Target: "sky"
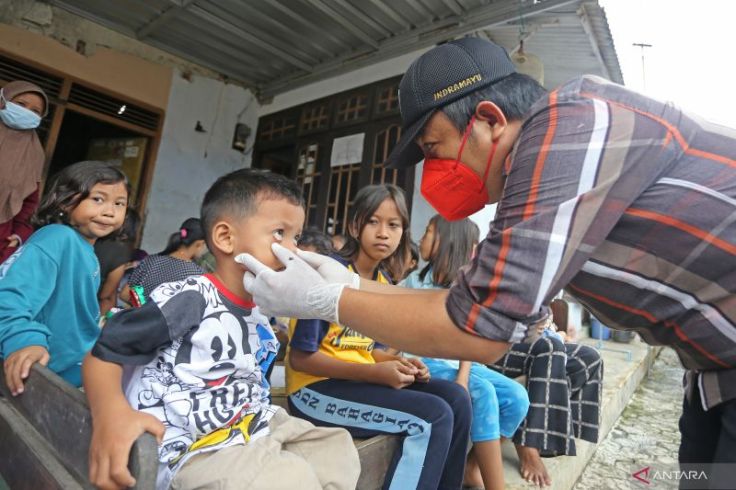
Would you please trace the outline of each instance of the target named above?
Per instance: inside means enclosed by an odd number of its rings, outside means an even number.
[[[736,0],[598,0],[606,13],[626,85],[657,99],[670,101],[711,121],[736,128],[736,25]],[[644,80],[642,76],[642,50],[632,43],[652,44],[644,53]]]

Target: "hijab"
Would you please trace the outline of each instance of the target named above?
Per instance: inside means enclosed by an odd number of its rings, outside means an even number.
[[[24,200],[35,191],[41,179],[45,158],[44,150],[35,130],[18,130],[8,127],[0,119],[0,223],[4,223],[10,220],[20,212]],[[10,101],[20,94],[32,92],[41,96],[45,103],[43,117],[48,113],[48,98],[41,88],[34,84],[26,81],[14,81],[6,84],[2,89],[4,99]]]

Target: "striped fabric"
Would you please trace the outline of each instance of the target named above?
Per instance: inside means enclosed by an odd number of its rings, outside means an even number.
[[[637,331],[648,343],[674,347],[688,372],[686,379],[699,384],[703,406],[707,409],[736,397],[736,167],[736,131],[702,121],[674,107],[643,96],[596,77],[588,76],[570,81],[536,103],[522,127],[521,134],[504,171],[506,183],[494,222],[473,263],[462,273],[448,296],[447,309],[454,322],[465,330],[497,341],[520,342],[532,333],[527,327],[544,317],[547,304],[563,287],[610,327]]]

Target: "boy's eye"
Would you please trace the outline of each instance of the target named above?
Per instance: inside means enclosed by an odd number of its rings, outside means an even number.
[[[273,233],[274,238],[279,241],[282,241],[284,238],[284,230],[280,229],[279,230],[275,230]]]
[[[92,200],[97,203],[101,203],[103,202],[103,198],[98,196],[94,196],[96,197],[92,197]]]

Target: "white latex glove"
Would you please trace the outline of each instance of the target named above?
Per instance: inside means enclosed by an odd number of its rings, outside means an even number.
[[[360,276],[356,273],[351,271],[338,261],[330,257],[316,253],[297,249],[296,254],[316,270],[325,281],[329,283],[339,283],[344,284],[356,290],[360,289]]]
[[[253,296],[253,300],[267,316],[284,316],[303,319],[319,319],[334,323],[339,323],[338,305],[340,296],[346,284],[328,283],[305,261],[281,245],[274,243],[272,249],[277,258],[286,266],[283,271],[275,271],[263,264],[250,254],[240,254],[235,257],[235,261],[245,266],[247,270],[243,279],[245,289]]]

